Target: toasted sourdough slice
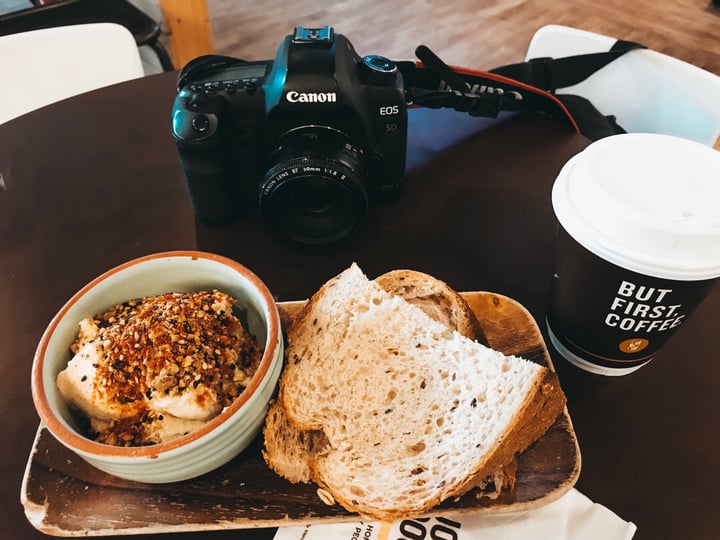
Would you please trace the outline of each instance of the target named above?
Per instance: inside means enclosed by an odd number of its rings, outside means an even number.
[[[450,333],[455,330],[469,338],[486,343],[485,337],[472,310],[463,297],[444,282],[428,274],[412,270],[403,269],[388,272],[374,279],[382,288],[391,294],[399,296],[419,307],[430,317],[446,326]],[[263,430],[264,440],[263,456],[268,466],[281,476],[294,483],[311,481],[309,464],[315,454],[323,452],[328,440],[322,430],[297,430],[288,420],[281,402],[275,399],[268,412]],[[502,471],[498,471],[489,478],[482,481],[480,487],[487,490],[482,495],[496,498],[503,486],[514,484],[514,463]]]
[[[514,456],[543,434],[561,411],[565,400],[554,373],[541,366],[516,357],[507,357],[457,333],[447,336],[447,328],[401,298],[390,295],[353,265],[320,289],[308,303],[289,330],[288,363],[281,379],[279,398],[292,425],[303,430],[322,430],[328,441],[322,451],[311,456],[309,476],[347,509],[375,519],[390,519],[426,512],[446,498],[462,495],[480,481],[512,461]]]
[[[375,282],[391,294],[401,297],[410,303],[417,306],[433,319],[469,338],[487,345],[487,340],[475,315],[470,307],[460,294],[450,287],[447,283],[425,273],[413,270],[401,269],[388,272],[376,278]]]
[[[298,430],[288,419],[281,402],[276,399],[270,406],[263,429],[264,447],[262,454],[269,467],[282,477],[293,483],[310,483],[313,479],[310,464],[322,454],[328,451],[328,440],[323,430]],[[496,499],[504,489],[512,489],[516,481],[517,463],[515,457],[511,456],[510,461],[498,469],[477,481],[473,488],[478,488],[477,497]]]

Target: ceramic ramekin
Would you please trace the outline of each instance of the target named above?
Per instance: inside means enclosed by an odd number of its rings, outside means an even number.
[[[269,290],[257,276],[239,263],[225,257],[197,251],[174,251],[154,254],[136,259],[109,270],[86,285],[69,300],[54,317],[41,338],[34,357],[31,386],[34,403],[42,422],[59,442],[99,469],[125,479],[151,483],[175,482],[199,476],[224,464],[244,450],[261,429],[270,399],[275,391],[283,360],[283,340],[277,307]],[[131,299],[171,292],[198,291],[216,289],[236,297],[238,306],[247,309],[249,330],[264,347],[262,360],[249,385],[229,407],[201,427],[179,438],[156,445],[136,447],[117,447],[98,443],[84,436],[72,412],[57,389],[56,378],[71,358],[70,346],[77,335],[79,321]]]

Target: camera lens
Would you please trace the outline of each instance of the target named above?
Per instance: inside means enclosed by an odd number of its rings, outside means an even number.
[[[280,140],[280,145],[272,157],[271,166],[260,186],[259,205],[263,216],[283,234],[300,243],[312,245],[328,244],[344,238],[354,230],[366,216],[368,205],[368,197],[365,185],[365,173],[361,151],[352,145],[349,138],[341,132],[324,126],[306,126],[289,131]]]

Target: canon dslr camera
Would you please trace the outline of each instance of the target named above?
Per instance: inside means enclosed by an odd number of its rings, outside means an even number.
[[[195,214],[205,223],[221,225],[235,221],[245,207],[258,207],[265,218],[283,234],[303,244],[325,244],[339,240],[353,231],[366,215],[369,203],[397,192],[404,173],[407,141],[407,109],[402,77],[395,63],[381,56],[358,56],[348,39],[327,27],[314,29],[299,27],[280,44],[274,61],[247,62],[229,57],[210,55],[194,59],[181,71],[172,116],[172,128]]]

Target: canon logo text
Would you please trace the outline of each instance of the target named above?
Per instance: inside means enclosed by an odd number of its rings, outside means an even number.
[[[328,103],[337,101],[337,97],[335,92],[306,92],[288,91],[285,96],[288,102],[293,103]]]

